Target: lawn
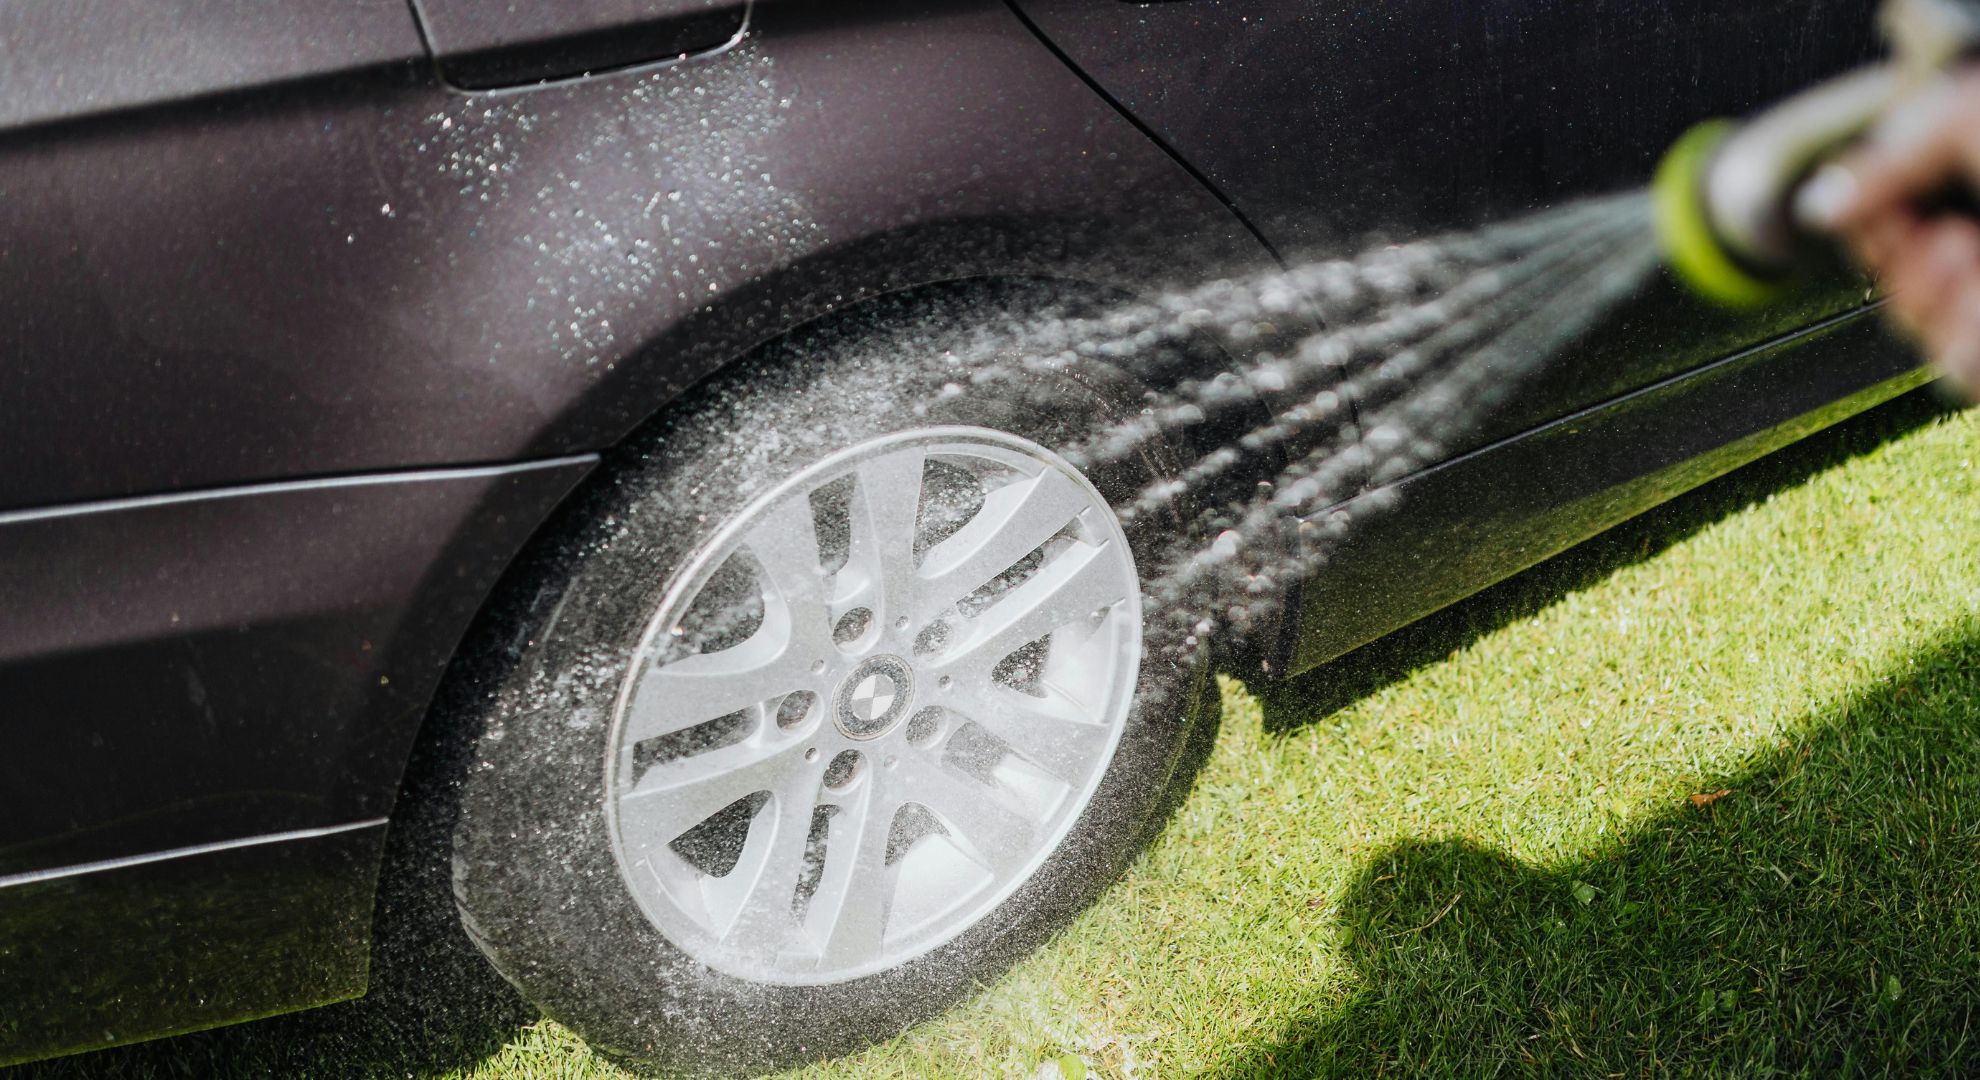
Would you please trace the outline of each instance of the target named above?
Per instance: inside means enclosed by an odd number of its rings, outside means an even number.
[[[1264,699],[1227,680],[1221,735],[1190,799],[1135,871],[1061,938],[972,1002],[870,1053],[801,1071],[801,1077],[1053,1077],[1056,1068],[1108,1077],[1559,1075],[1980,1074],[1980,489],[1980,417],[1931,412],[1913,398],[1721,482]],[[438,1074],[485,1080],[619,1077],[554,1024],[507,1029],[501,1049]],[[171,1074],[172,1042],[140,1054],[72,1059],[67,1075]]]

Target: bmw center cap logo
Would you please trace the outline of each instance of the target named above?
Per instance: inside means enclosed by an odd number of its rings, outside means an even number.
[[[857,739],[873,738],[889,730],[907,709],[913,686],[911,669],[898,657],[883,655],[873,657],[863,663],[846,678],[838,691],[835,709],[836,725],[849,737]]]

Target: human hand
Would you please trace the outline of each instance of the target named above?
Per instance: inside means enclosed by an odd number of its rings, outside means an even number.
[[[1861,148],[1819,171],[1804,188],[1797,207],[1802,217],[1841,236],[1860,264],[1883,284],[1889,296],[1887,314],[1922,345],[1937,366],[1969,395],[1980,396],[1980,219],[1935,208],[1932,202],[1950,190],[1980,191],[1980,67],[1954,76],[1935,91],[1898,107]]]

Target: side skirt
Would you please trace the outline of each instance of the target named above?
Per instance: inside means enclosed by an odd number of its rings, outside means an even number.
[[[1865,308],[1599,405],[1410,476],[1380,493],[1385,506],[1367,494],[1315,516],[1347,512],[1352,524],[1318,570],[1301,588],[1277,670],[1295,676],[1440,609],[1707,481],[1930,380],[1913,351],[1889,338]]]
[[[386,827],[384,819],[341,826],[246,838],[56,870],[32,871],[0,878],[0,1066],[172,1034],[359,997],[366,990],[373,894]]]

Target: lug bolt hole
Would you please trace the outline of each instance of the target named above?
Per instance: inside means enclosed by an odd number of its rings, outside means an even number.
[[[824,785],[829,791],[842,791],[849,787],[860,775],[865,760],[858,750],[846,750],[838,754],[827,766],[823,780]]]
[[[946,711],[939,707],[931,706],[916,712],[908,721],[905,727],[905,735],[910,744],[917,747],[925,747],[931,744],[941,736],[946,720]]]
[[[951,633],[947,624],[943,622],[935,622],[923,629],[917,636],[913,646],[914,653],[918,656],[924,656],[940,652],[948,645]]]
[[[953,677],[945,675],[938,678],[938,686],[940,689],[947,690],[952,688],[954,683]]]
[[[833,638],[835,643],[843,647],[849,645],[865,635],[873,620],[874,613],[869,608],[859,607],[846,612],[838,621],[833,630]]]
[[[805,759],[809,762],[816,762],[820,755],[820,751],[815,747],[807,748],[804,754]]]
[[[796,691],[786,696],[778,706],[776,713],[776,722],[779,727],[787,730],[800,725],[810,716],[818,701],[817,695],[811,691]]]

